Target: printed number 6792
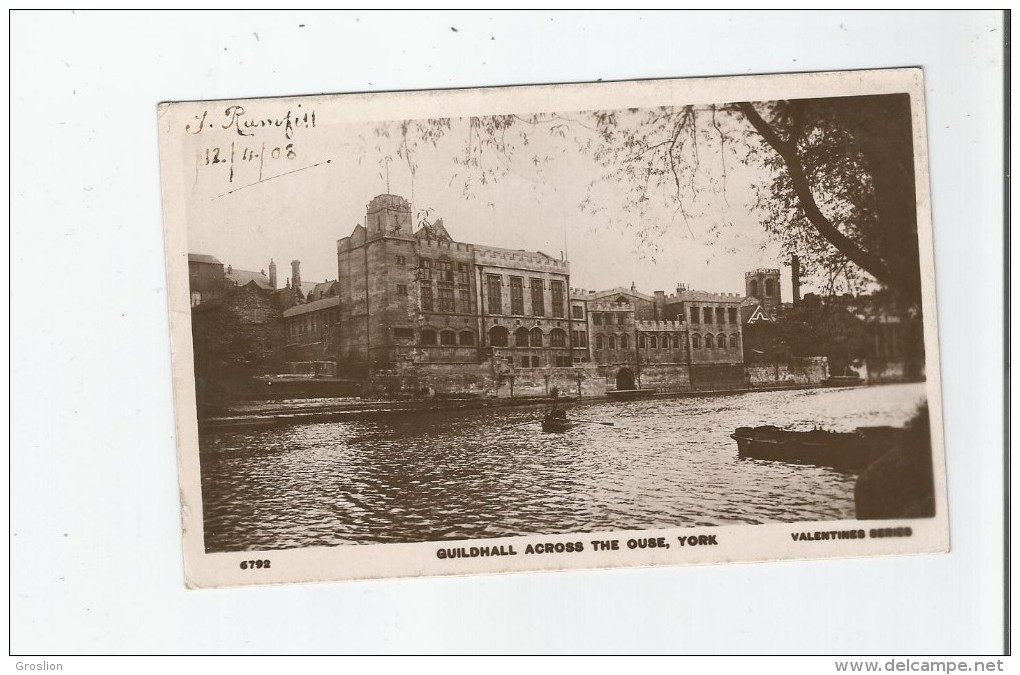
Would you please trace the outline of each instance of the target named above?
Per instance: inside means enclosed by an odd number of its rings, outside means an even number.
[[[259,569],[270,568],[270,560],[249,560],[240,562],[240,569],[244,570],[249,569]]]

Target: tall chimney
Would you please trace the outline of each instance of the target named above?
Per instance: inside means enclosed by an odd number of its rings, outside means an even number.
[[[292,286],[296,289],[300,289],[301,285],[300,268],[300,261],[295,259],[291,261],[292,269]]]
[[[269,280],[270,286],[275,290],[277,286],[277,268],[275,263],[272,257],[269,266]]]
[[[795,253],[791,257],[791,275],[793,302],[794,306],[798,305],[801,299],[800,294],[800,267],[799,258]]]

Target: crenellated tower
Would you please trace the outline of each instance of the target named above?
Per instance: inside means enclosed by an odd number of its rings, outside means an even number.
[[[781,304],[780,270],[771,268],[759,268],[745,273],[745,291],[747,296],[755,298],[765,307],[767,311],[771,311]]]

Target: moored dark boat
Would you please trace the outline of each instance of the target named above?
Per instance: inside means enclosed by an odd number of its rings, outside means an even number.
[[[887,434],[865,433],[863,429],[848,433],[827,431],[818,429],[803,432],[786,430],[775,426],[740,427],[730,436],[737,441],[739,457],[756,459],[826,466],[846,471],[861,471],[888,451],[891,445]]]

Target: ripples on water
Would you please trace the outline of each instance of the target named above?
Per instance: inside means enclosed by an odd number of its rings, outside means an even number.
[[[543,411],[533,407],[423,414],[400,414],[393,418],[311,424],[247,431],[213,431],[200,436],[206,549],[213,552],[361,543],[405,542],[591,531],[854,518],[853,487],[856,476],[818,467],[739,459],[735,442],[728,436],[737,427],[763,424],[848,431],[860,426],[902,425],[925,399],[924,383],[850,389],[823,389],[624,402],[600,401],[573,407],[572,418],[615,422],[614,427],[585,423],[564,434],[542,434],[538,421]]]

